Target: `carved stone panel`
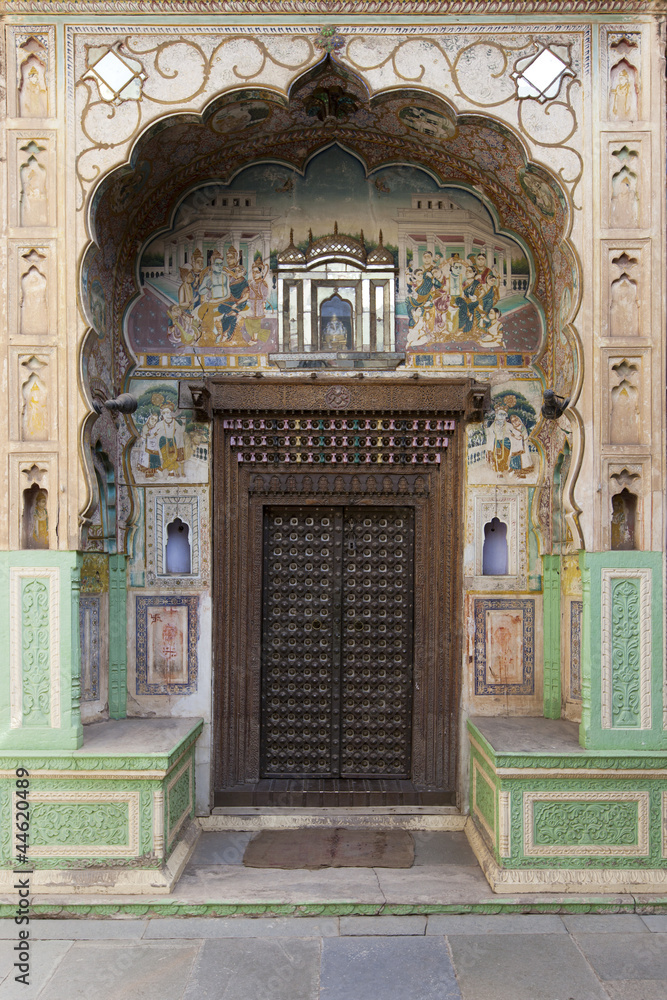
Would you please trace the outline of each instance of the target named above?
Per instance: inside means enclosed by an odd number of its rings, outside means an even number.
[[[652,724],[651,658],[651,594],[652,578],[650,569],[616,569],[603,567],[601,571],[601,725],[603,729],[650,729]]]
[[[650,438],[651,430],[650,396],[647,370],[650,353],[649,348],[632,353],[622,354],[605,349],[600,353],[606,364],[602,372],[601,384],[604,394],[602,398],[602,442],[630,453],[644,450]]]
[[[42,119],[52,118],[56,115],[55,98],[54,59],[55,25],[31,25],[29,29],[24,26],[10,26],[8,33],[7,64],[8,74],[7,101],[9,118]]]
[[[606,107],[603,105],[603,117],[612,122],[635,122],[643,117],[642,57],[642,37],[640,31],[632,31],[604,30],[602,41],[607,68],[606,79]]]
[[[25,229],[42,230],[54,227],[56,223],[55,170],[55,133],[43,131],[38,133],[15,131],[10,134],[11,141],[9,165],[10,211],[10,226]]]
[[[57,408],[54,404],[56,378],[54,349],[49,347],[41,350],[29,351],[10,348],[11,367],[10,374],[10,397],[13,404],[10,408],[10,434],[12,439],[28,442],[40,442],[57,439]]]
[[[603,160],[603,180],[602,191],[608,193],[602,204],[602,223],[605,228],[623,231],[647,228],[650,211],[650,178],[651,170],[650,135],[645,132],[608,138]]]
[[[600,321],[600,335],[618,340],[650,339],[651,331],[649,284],[650,266],[650,241],[626,241],[604,242],[602,252],[602,300]]]

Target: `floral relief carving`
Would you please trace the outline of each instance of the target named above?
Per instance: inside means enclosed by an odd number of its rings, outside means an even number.
[[[640,614],[639,586],[637,581],[623,580],[614,582],[612,596],[612,726],[637,727],[641,725],[640,704]]]
[[[633,571],[603,568],[601,577],[602,603],[601,723],[603,729],[622,728],[651,729],[651,573],[647,568]]]
[[[190,773],[188,768],[181,775],[170,789],[168,799],[168,821],[169,829],[171,832],[185,811],[189,808],[190,802]]]
[[[49,588],[42,579],[23,580],[21,600],[23,621],[22,659],[23,669],[23,726],[42,726],[50,724],[50,637]]]
[[[96,866],[114,865],[113,859],[139,858],[140,854],[150,854],[152,802],[150,790],[140,790],[135,781],[113,781],[113,790],[100,790],[99,783],[84,778],[77,780],[77,792],[61,786],[43,790],[33,789],[30,799],[32,823],[31,843],[40,868],[75,866],[82,855],[96,859]]]
[[[513,843],[521,843],[520,831],[523,827],[523,854],[527,863],[538,865],[552,863],[555,856],[566,857],[572,866],[584,866],[595,856],[605,857],[605,863],[622,865],[627,863],[627,858],[647,856],[650,852],[649,833],[649,791],[570,791],[536,790],[535,786],[539,784],[547,788],[549,781],[531,783],[531,790],[523,792],[523,807],[516,806],[513,816]],[[536,860],[542,854],[544,862]]]
[[[128,802],[111,803],[107,802],[85,803],[47,803],[38,801],[31,805],[31,825],[35,832],[30,843],[38,855],[40,846],[72,845],[85,846],[99,846],[104,845],[127,846],[129,838],[128,825]]]
[[[619,845],[623,844],[634,845],[637,841],[637,802],[536,802],[534,810],[534,844],[542,846],[565,845],[586,847],[613,844]]]

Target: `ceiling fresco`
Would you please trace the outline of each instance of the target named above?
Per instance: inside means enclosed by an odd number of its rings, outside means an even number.
[[[507,253],[517,261],[530,259],[530,300],[538,306],[547,335],[531,333],[524,345],[551,379],[554,337],[560,334],[578,297],[577,265],[566,241],[570,209],[561,188],[547,171],[528,161],[520,140],[504,126],[484,115],[459,116],[441,99],[421,91],[388,91],[370,99],[362,81],[328,57],[294,84],[288,98],[263,90],[241,90],[216,100],[203,115],[176,115],[155,125],[137,142],[130,164],[111,173],[99,186],[89,211],[94,240],[83,262],[84,303],[92,326],[100,323],[100,300],[104,301],[106,330],[116,342],[113,381],[119,386],[131,362],[118,336],[126,320],[132,341],[132,309],[143,292],[140,257],[178,223],[175,212],[201,185],[251,192],[277,215],[267,250],[278,251],[296,217],[295,238],[299,242],[311,228],[314,238],[331,231],[335,222],[352,235],[362,230],[372,246],[382,228],[388,244],[396,246],[395,223],[399,209],[411,209],[411,195],[439,192],[461,208],[461,199],[477,197],[478,212],[492,222],[494,232],[517,249]],[[354,189],[364,202],[357,229],[352,204],[328,203],[322,189],[317,193],[318,162],[331,174],[337,162],[355,173]],[[460,339],[467,323],[452,320],[446,337],[429,343],[478,347],[503,342],[497,324],[491,333],[480,324],[502,323],[502,302],[499,316],[478,308],[473,320],[476,335],[468,341]],[[423,249],[405,265],[403,302],[396,301],[398,346],[405,346],[413,318],[408,299],[424,296],[414,277]],[[246,279],[272,284],[263,250],[261,268],[246,268]],[[451,269],[451,258],[459,251],[443,243],[439,271]],[[556,368],[572,381],[576,354],[570,345],[568,362]],[[179,270],[162,305],[178,304]],[[168,335],[177,336],[172,315]],[[321,153],[335,144],[339,152]]]

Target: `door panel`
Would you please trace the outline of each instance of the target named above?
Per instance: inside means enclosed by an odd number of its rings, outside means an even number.
[[[262,777],[408,777],[410,772],[412,671],[413,512],[410,508],[270,507],[264,513],[261,759]]]
[[[410,777],[412,680],[412,589],[413,517],[410,508],[345,508],[344,520],[343,575],[343,608],[341,766],[341,777]]]
[[[262,776],[294,775],[333,776],[338,773],[339,738],[340,608],[333,603],[340,591],[342,531],[342,510],[333,508],[290,508],[267,508],[264,517],[264,579],[263,602],[261,758]]]

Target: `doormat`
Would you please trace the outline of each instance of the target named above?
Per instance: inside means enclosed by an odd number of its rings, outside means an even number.
[[[288,869],[317,869],[329,867],[359,867],[410,868],[414,861],[414,842],[410,833],[406,830],[327,828],[309,828],[293,830],[263,830],[249,842],[242,860],[246,867]]]

